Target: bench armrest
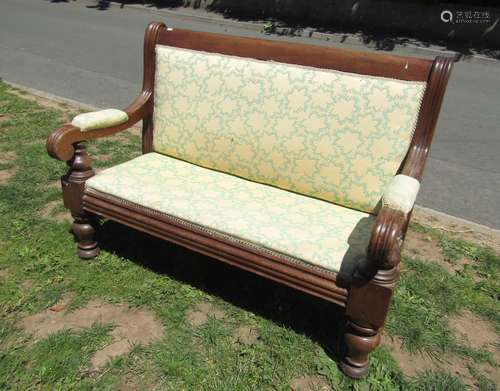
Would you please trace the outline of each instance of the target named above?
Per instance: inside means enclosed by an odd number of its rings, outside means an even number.
[[[87,131],[106,128],[108,127],[120,125],[128,121],[128,114],[122,110],[112,109],[107,109],[103,110],[95,111],[77,115],[73,119],[71,123],[74,126],[79,128],[82,132]]]
[[[386,190],[382,198],[382,207],[377,216],[372,232],[367,252],[370,267],[374,270],[385,270],[397,266],[400,261],[402,245],[411,214],[420,185],[420,183],[417,179],[410,176],[402,175],[396,175]]]
[[[383,197],[382,206],[374,225],[368,249],[368,263],[371,271],[386,270],[395,267],[400,262],[401,248],[404,239],[419,186],[435,129],[440,108],[453,63],[453,58],[437,57],[434,61],[428,78],[426,90],[412,142],[400,172],[406,178],[402,180],[396,179],[389,187]]]
[[[151,100],[152,96],[151,92],[143,91],[129,106],[122,111],[114,109],[104,110],[80,115],[75,117],[71,123],[63,126],[53,131],[49,136],[46,143],[46,147],[50,156],[56,159],[64,161],[68,161],[72,159],[75,153],[74,144],[79,142],[108,136],[129,128],[147,116],[151,114],[152,109]]]
[[[420,187],[420,182],[415,178],[405,175],[396,175],[384,193],[382,200],[383,206],[391,209],[398,210],[406,214],[412,210]]]

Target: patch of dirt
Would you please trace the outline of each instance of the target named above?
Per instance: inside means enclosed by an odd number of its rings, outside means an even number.
[[[382,346],[384,346],[390,351],[391,355],[398,364],[404,374],[411,377],[415,376],[417,373],[435,369],[436,365],[429,357],[419,354],[413,354],[403,349],[401,338],[384,335],[382,339]]]
[[[15,175],[16,171],[14,168],[12,168],[8,169],[0,170],[0,184],[4,184],[8,182],[9,179]]]
[[[99,155],[94,155],[94,157],[97,161],[98,160],[102,162],[106,162],[109,161],[112,157],[112,155],[110,154],[97,154]]]
[[[118,386],[117,389],[119,391],[125,391],[148,390],[153,390],[164,389],[159,387],[161,382],[159,379],[138,379],[136,375],[131,375],[124,378]]]
[[[27,279],[20,283],[20,285],[25,289],[28,290],[32,289],[35,285],[35,283],[34,281],[30,279]]]
[[[398,364],[403,373],[407,376],[412,377],[416,376],[419,372],[432,371],[438,370],[454,374],[460,378],[465,384],[470,386],[474,385],[475,380],[468,368],[467,361],[455,356],[446,355],[446,357],[443,357],[444,361],[433,360],[430,356],[422,354],[413,354],[403,349],[401,338],[384,335],[382,339],[382,346],[384,346],[390,351],[391,355]]]
[[[412,215],[412,221],[428,226],[441,232],[453,238],[461,239],[477,245],[491,247],[496,253],[500,254],[500,230],[492,229],[488,227],[438,212],[419,207],[416,207]]]
[[[132,135],[141,136],[142,134],[142,120],[135,125],[128,129],[122,132],[120,132],[112,136],[113,137],[114,137],[118,140],[124,142],[130,142],[130,140],[126,135],[127,133]]]
[[[84,112],[92,111],[93,109],[90,107],[85,107],[74,104],[60,100],[52,98],[48,96],[41,96],[35,91],[26,91],[15,88],[10,88],[8,92],[19,97],[35,102],[39,105],[45,109],[54,109],[60,112],[64,123],[68,123],[78,114]],[[43,111],[41,110],[33,110],[36,111]]]
[[[0,164],[5,164],[10,163],[16,160],[16,153],[13,151],[7,151],[5,152],[1,152],[0,155]]]
[[[483,363],[478,365],[477,364],[478,369],[498,386],[500,385],[500,370],[498,367],[494,367],[487,363]],[[495,356],[497,364],[498,363],[500,362],[500,355],[498,351],[497,350],[497,355]]]
[[[3,114],[0,114],[0,123],[5,122],[11,120],[12,120],[12,116]]]
[[[411,256],[417,256],[424,259],[440,263],[441,262],[445,262],[445,260],[437,241],[431,238],[427,234],[419,232],[412,231],[408,231],[404,243],[403,254]]]
[[[55,200],[48,203],[39,211],[38,216],[42,218],[55,220],[55,221],[60,223],[73,220],[70,212],[66,210],[63,212],[59,212],[54,215],[54,210],[60,206],[62,201],[60,200]]]
[[[8,276],[10,274],[9,269],[5,268],[4,269],[0,269],[0,278],[4,278]]]
[[[437,263],[450,273],[455,274],[457,270],[461,270],[461,267],[446,261],[438,244],[437,240],[433,239],[427,234],[420,232],[409,230],[406,236],[403,247],[403,255],[420,258],[427,261]]]
[[[225,312],[212,304],[207,302],[203,302],[198,304],[195,308],[188,311],[186,315],[186,319],[189,324],[193,327],[199,327],[206,323],[210,317],[220,320],[226,318]]]
[[[466,311],[461,314],[453,316],[449,318],[448,322],[453,331],[459,336],[466,339],[474,348],[489,348],[488,350],[492,351],[490,345],[494,344],[499,338],[490,322],[489,322],[468,311]]]
[[[247,325],[243,325],[236,328],[233,333],[231,340],[234,345],[245,345],[249,346],[254,344],[261,338],[256,328]]]
[[[142,121],[139,121],[138,123],[126,131],[134,135],[141,136],[142,136]]]
[[[409,230],[404,242],[403,255],[414,257],[418,257],[424,260],[438,264],[451,274],[454,274],[463,270],[465,265],[473,264],[473,261],[467,258],[463,257],[456,262],[449,262],[444,256],[437,240],[424,233]]]
[[[75,116],[79,114],[79,112],[75,112],[75,111],[71,109],[68,109],[64,111],[62,116],[65,123],[71,123],[71,122]]]
[[[21,91],[16,89],[10,88],[8,92],[21,98],[29,100],[37,103],[44,108],[55,109],[62,111],[67,111],[72,109],[68,104],[51,99],[39,96],[34,94],[27,91]]]
[[[293,379],[290,383],[290,388],[294,391],[332,391],[332,389],[324,378],[320,376],[314,375],[306,375],[301,377]]]
[[[47,185],[43,186],[43,188],[56,188],[61,189],[61,182],[60,180],[56,180],[48,183]]]
[[[113,323],[115,327],[110,334],[113,338],[112,343],[94,354],[91,360],[92,368],[97,369],[102,368],[109,359],[128,353],[135,344],[147,345],[163,337],[163,327],[151,311],[144,309],[130,309],[124,305],[107,303],[100,300],[95,300],[88,303],[86,307],[70,312],[64,311],[71,300],[71,295],[65,297],[45,311],[22,319],[20,323],[25,330],[39,340],[65,329],[80,330],[90,327],[97,322],[105,324]]]

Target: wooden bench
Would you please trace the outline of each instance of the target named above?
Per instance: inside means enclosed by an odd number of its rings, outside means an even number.
[[[68,163],[69,171],[62,179],[64,204],[75,218],[71,228],[77,239],[79,257],[89,259],[100,253],[95,237],[99,217],[111,219],[342,306],[346,314],[345,347],[339,367],[348,375],[357,379],[367,374],[370,353],[380,343],[380,336],[398,276],[401,249],[419,186],[452,64],[451,58],[437,57],[434,61],[384,55],[167,28],[163,23],[151,23],[146,30],[144,45],[144,83],[140,94],[124,111],[113,109],[76,116],[72,123],[55,130],[46,141],[50,156]],[[94,175],[84,141],[109,136],[143,121],[142,156]]]

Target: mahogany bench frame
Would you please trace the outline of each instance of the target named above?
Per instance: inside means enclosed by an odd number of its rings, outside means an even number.
[[[300,265],[272,255],[187,228],[147,210],[119,203],[107,196],[85,193],[85,181],[95,174],[85,148],[85,141],[108,136],[129,128],[142,120],[142,153],[152,152],[155,64],[155,46],[159,44],[236,56],[281,62],[412,81],[426,81],[427,85],[418,117],[416,129],[407,154],[398,172],[421,180],[443,97],[453,62],[451,58],[440,57],[430,60],[384,55],[293,43],[289,43],[167,28],[163,23],[153,22],[147,27],[144,42],[144,74],[142,92],[124,111],[128,114],[128,121],[118,126],[83,132],[73,125],[66,125],[52,132],[47,139],[47,149],[50,156],[68,163],[69,171],[61,180],[65,208],[69,209],[74,219],[72,230],[78,241],[79,257],[86,259],[95,257],[100,252],[95,237],[98,217],[104,217],[172,242],[326,300],[344,308],[347,321],[344,335],[345,351],[339,364],[343,372],[352,377],[359,378],[367,374],[369,366],[369,353],[379,345],[381,334],[399,272],[401,249],[411,215],[382,206],[376,219],[367,251],[367,267],[361,273],[364,277],[355,283],[342,281],[336,274]]]

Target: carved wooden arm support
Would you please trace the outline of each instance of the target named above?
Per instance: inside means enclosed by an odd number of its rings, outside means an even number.
[[[49,136],[46,143],[47,150],[50,156],[56,159],[64,161],[69,161],[74,157],[75,151],[74,145],[79,142],[108,136],[129,128],[147,116],[151,114],[152,106],[150,103],[152,98],[152,93],[148,91],[143,91],[124,111],[128,116],[128,120],[118,125],[94,130],[82,131],[77,127],[70,124],[65,125],[53,131]]]
[[[420,115],[417,123],[414,137],[406,158],[399,173],[421,182],[423,172],[435,129],[440,108],[453,63],[453,58],[437,57],[434,62],[428,78],[427,86]],[[411,209],[406,211],[407,213],[383,206],[378,215],[373,229],[367,253],[370,266],[376,270],[389,270],[398,264],[400,260],[401,248],[411,214]]]
[[[411,176],[401,174],[397,174],[387,188],[382,198],[382,207],[378,215],[374,225],[367,253],[370,267],[375,270],[387,270],[397,266],[400,260],[401,248],[411,214],[420,186],[419,180]]]
[[[380,211],[375,222],[367,251],[367,255],[370,262],[377,270],[386,270],[397,266],[400,260],[402,243],[410,217],[410,213],[405,214],[404,212],[392,209],[384,206]]]

